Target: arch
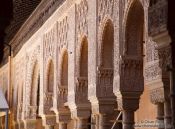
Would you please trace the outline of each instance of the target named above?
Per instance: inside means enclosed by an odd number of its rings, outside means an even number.
[[[39,79],[40,78],[39,75],[39,66],[37,61],[36,61],[33,68],[32,77],[31,90],[30,105],[33,106],[37,106],[37,100],[38,102],[37,98],[38,94],[37,92],[39,88],[38,78]]]
[[[84,37],[81,44],[80,55],[80,63],[79,61],[80,65],[80,70],[79,68],[80,72],[80,76],[83,77],[88,77],[88,42],[86,37]]]
[[[47,74],[47,91],[53,93],[54,81],[54,65],[52,60],[49,61],[49,62]]]
[[[65,50],[62,56],[61,70],[61,86],[66,86],[67,88],[68,84],[68,54],[67,50]]]
[[[18,97],[18,104],[22,104],[23,100],[23,81],[20,86],[19,84],[19,91],[18,94],[19,92]]]
[[[129,9],[129,10],[126,21],[125,32],[125,53],[126,55],[135,56],[142,56],[143,48],[143,44],[142,46],[143,41],[143,37],[144,21],[144,10],[142,5],[139,0],[135,0],[131,5]]]
[[[114,45],[114,29],[112,21],[108,19],[106,22],[102,35],[102,39],[101,54],[101,66],[105,68],[113,68],[113,55],[114,49],[113,51]]]

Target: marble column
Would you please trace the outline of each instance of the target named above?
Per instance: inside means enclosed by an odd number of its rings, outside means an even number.
[[[123,112],[123,129],[134,129],[134,122],[135,124],[134,119],[134,111],[130,111],[126,110],[124,111]]]
[[[171,105],[169,100],[166,100],[164,104],[164,119],[165,129],[172,129],[171,120]]]
[[[158,103],[157,106],[157,115],[158,125],[158,129],[164,129],[164,104],[162,103]]]
[[[76,126],[77,128],[75,129],[88,129],[88,119],[80,119],[82,118],[76,120]]]
[[[95,123],[95,129],[99,129],[100,128],[99,125],[99,116],[97,114],[95,117],[95,121],[96,125]]]
[[[96,116],[94,115],[92,115],[91,120],[91,129],[97,129],[95,128],[96,124]]]
[[[67,129],[67,123],[59,123],[59,129]]]
[[[112,125],[112,123],[110,123],[110,121],[107,115],[105,114],[100,114],[99,117],[99,129],[110,129]]]

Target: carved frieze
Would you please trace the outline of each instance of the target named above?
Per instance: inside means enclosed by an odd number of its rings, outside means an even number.
[[[148,83],[152,82],[153,81],[161,78],[161,73],[162,73],[160,68],[159,65],[159,61],[157,61],[159,60],[155,61],[146,65],[145,70],[144,76],[145,78],[145,82]]]
[[[163,103],[165,99],[164,94],[164,89],[162,88],[157,88],[150,91],[150,98],[152,103],[155,104],[159,103]]]
[[[161,61],[159,62],[160,68],[161,68],[163,72],[167,72],[167,67],[170,66],[171,62],[171,47],[169,46],[164,46],[166,47],[158,48],[159,60]]]
[[[146,42],[146,57],[144,71],[145,83],[149,83],[157,79],[160,79],[161,77],[161,68],[159,66],[159,57],[157,47],[158,47],[156,42],[153,42],[151,38],[148,38]]]

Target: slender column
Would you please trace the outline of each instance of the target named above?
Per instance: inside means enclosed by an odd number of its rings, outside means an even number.
[[[96,122],[95,115],[92,115],[91,120],[92,124],[91,122],[91,129],[95,129],[95,127],[97,123]]]
[[[54,126],[47,126],[44,128],[49,129],[54,129]]]
[[[100,114],[99,117],[99,129],[110,129],[111,127],[111,126],[108,119],[107,115],[103,114]]]
[[[174,72],[175,66],[171,66],[173,67],[173,69],[170,73],[170,87],[171,101],[171,108],[172,114],[171,112],[172,120],[172,124],[170,125],[174,126],[171,128],[175,129],[175,101],[174,103],[175,99],[175,70]],[[175,64],[175,57],[174,57],[173,56],[174,55],[175,56],[175,55],[175,54],[173,54],[172,55],[172,57],[173,59],[171,60],[174,60],[172,64],[173,65],[175,65],[174,62]],[[172,51],[173,52],[171,53],[175,53],[173,51],[175,49],[175,45],[174,45],[174,48]],[[174,44],[175,43],[172,43]]]
[[[123,111],[123,129],[134,129],[134,111]]]
[[[99,116],[97,115],[95,116],[95,120],[96,126],[95,124],[95,129],[100,129],[99,126]]]
[[[158,125],[159,123],[158,128],[159,129],[164,129],[164,104],[162,103],[158,103],[157,106],[157,115]]]
[[[164,107],[164,117],[165,129],[172,129],[171,124],[171,105],[169,100],[167,100],[166,102],[165,100]]]
[[[78,119],[77,122],[77,129],[88,129],[88,120],[86,119]]]
[[[8,117],[9,113],[8,115],[8,109],[6,112],[6,117],[5,121],[6,125],[5,124],[5,129],[8,129],[8,122],[9,124],[8,119],[9,121]]]
[[[65,123],[59,123],[59,129],[67,129],[67,124]]]

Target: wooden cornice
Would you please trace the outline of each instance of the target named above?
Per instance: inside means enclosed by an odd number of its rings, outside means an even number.
[[[21,48],[26,41],[42,26],[53,13],[61,4],[67,0],[42,0],[40,4],[37,7],[26,21],[21,27],[19,30],[10,42],[9,44],[12,46],[13,54],[15,56]],[[8,56],[8,49],[9,48],[5,47],[4,52],[4,57],[2,62],[1,65],[7,62]]]

